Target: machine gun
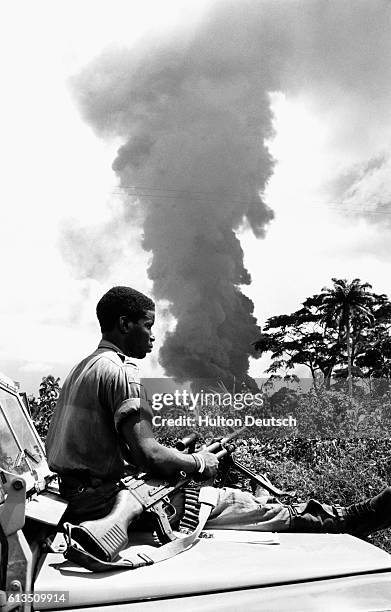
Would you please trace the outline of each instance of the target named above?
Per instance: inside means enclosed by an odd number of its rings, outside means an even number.
[[[181,472],[178,479],[162,480],[144,473],[133,476],[127,476],[121,480],[122,489],[118,492],[114,506],[110,513],[101,519],[83,522],[77,526],[66,525],[68,544],[72,539],[95,558],[105,562],[110,562],[117,557],[119,552],[125,548],[128,542],[127,530],[144,513],[154,520],[157,535],[161,543],[169,543],[177,538],[169,524],[175,510],[170,502],[170,496],[177,491],[186,487],[190,482],[194,480],[194,476]],[[228,446],[231,440],[239,435],[244,427],[228,436],[207,446],[204,450],[215,454],[219,460],[234,448]],[[193,435],[183,439],[177,446],[185,452],[193,452],[197,436]]]
[[[117,495],[114,507],[108,515],[98,520],[86,521],[77,526],[66,525],[69,548],[75,559],[75,550],[72,546],[72,540],[82,547],[88,554],[93,556],[96,561],[111,563],[128,544],[128,529],[143,514],[153,518],[157,534],[162,544],[173,542],[177,539],[170,524],[170,520],[175,512],[169,498],[177,491],[186,487],[195,478],[182,472],[177,480],[162,480],[143,474],[123,478],[121,482],[123,487]],[[230,464],[274,495],[281,495],[285,493],[273,486],[266,476],[256,474],[231,457],[236,447],[231,442],[246,428],[242,428],[221,439],[214,441],[203,450],[216,454],[217,459],[229,458]],[[178,450],[190,453],[194,452],[197,440],[196,433],[178,442],[176,446]]]
[[[230,469],[234,469],[243,475],[250,479],[250,483],[253,493],[256,493],[257,488],[261,487],[276,497],[286,496],[290,497],[295,495],[295,491],[285,491],[277,487],[271,483],[266,474],[257,474],[238,460],[233,454],[237,446],[230,441],[247,428],[243,427],[232,435],[221,440],[213,440],[211,444],[206,450],[210,452],[217,452],[217,455],[221,461],[221,471],[224,472],[221,485],[225,486],[226,478]],[[196,433],[177,441],[176,448],[181,451],[187,450],[190,453],[194,453],[198,437]]]

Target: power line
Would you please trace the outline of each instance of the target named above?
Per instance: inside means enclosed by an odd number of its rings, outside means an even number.
[[[146,197],[154,199],[165,200],[182,201],[185,197],[189,198],[194,202],[198,202],[208,204],[219,203],[223,200],[226,202],[236,204],[259,205],[260,200],[234,200],[228,199],[223,196],[219,199],[212,200],[210,199],[196,197],[186,194],[186,196],[166,195],[161,194],[137,193],[135,193],[127,195],[133,195],[136,197]],[[118,195],[122,195],[118,192],[112,191],[111,193]]]
[[[165,189],[155,187],[135,185],[131,186],[126,186],[119,185],[118,187],[122,189],[132,189],[141,190],[156,191],[171,192],[190,193],[212,195],[219,195],[223,192],[219,191],[217,192],[215,191],[195,190],[183,189],[171,189],[163,188]]]
[[[163,201],[182,201],[184,197],[190,197],[193,202],[197,202],[205,204],[218,204],[223,200],[228,203],[234,204],[255,205],[259,205],[261,200],[246,200],[226,199],[225,193],[198,190],[166,189],[136,186],[119,186],[117,189],[110,192],[115,195],[123,195],[123,191],[128,190],[133,190],[133,194],[128,192],[128,195],[132,195],[138,198],[146,197]],[[346,205],[341,205],[333,202],[317,204],[311,204],[308,208],[326,208],[343,213],[350,214],[377,215],[391,215],[391,210],[372,210],[369,208],[346,208]],[[219,195],[219,199],[213,199],[198,197],[204,195]],[[377,206],[380,204],[376,203],[370,203],[371,206]],[[149,193],[153,191],[158,193]]]

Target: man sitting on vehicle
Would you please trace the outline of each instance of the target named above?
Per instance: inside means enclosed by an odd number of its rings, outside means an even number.
[[[142,359],[152,350],[154,339],[152,329],[155,317],[154,302],[146,296],[128,287],[119,286],[111,289],[98,301],[97,314],[103,336],[96,350],[74,367],[64,382],[50,426],[46,442],[48,462],[51,469],[59,474],[60,492],[69,502],[67,517],[73,522],[97,519],[107,515],[111,511],[120,487],[119,480],[131,470],[129,463],[162,478],[176,476],[181,472],[207,480],[215,476],[219,462],[214,454],[202,450],[197,453],[185,454],[161,444],[155,439],[152,427],[152,413],[133,358]],[[248,492],[227,488],[218,489],[218,500],[207,524],[208,527],[242,528],[264,531],[341,532],[364,535],[391,525],[391,488],[387,487],[383,492],[370,500],[346,508],[336,505],[322,504],[316,500],[290,505],[269,502],[265,497],[256,497]],[[184,517],[184,492],[176,496],[177,519]]]

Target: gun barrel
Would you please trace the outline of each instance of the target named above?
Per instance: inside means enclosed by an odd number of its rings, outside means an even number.
[[[218,451],[220,448],[220,451],[222,447],[221,442],[223,441],[217,441],[207,446],[205,450],[209,452],[214,453]]]
[[[225,444],[231,440],[237,437],[244,431],[248,428],[247,427],[246,425],[240,428],[221,440],[220,444],[224,445]]]
[[[188,448],[195,444],[198,438],[198,437],[197,433],[193,432],[193,433],[179,440],[175,445],[177,450],[182,451],[183,451]]]
[[[209,445],[206,449],[208,451],[216,454],[219,459],[228,452],[224,449],[224,445],[231,441],[231,440],[235,438],[247,428],[247,426],[244,426],[239,429],[233,432],[224,438]]]

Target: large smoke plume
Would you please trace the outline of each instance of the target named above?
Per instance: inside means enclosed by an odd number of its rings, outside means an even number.
[[[351,120],[345,134],[356,130],[372,96],[362,85],[359,77],[365,73],[366,87],[376,87],[380,118],[387,112],[389,82],[378,66],[379,57],[389,57],[389,11],[386,3],[353,1],[315,2],[239,1],[214,3],[200,25],[192,31],[163,42],[140,46],[137,50],[121,49],[107,51],[83,71],[75,81],[75,90],[85,117],[100,135],[123,139],[113,166],[128,197],[125,206],[134,205],[143,211],[144,248],[154,254],[148,273],[154,284],[154,296],[169,301],[178,326],[167,338],[159,356],[167,374],[182,380],[211,377],[231,383],[233,379],[250,382],[247,374],[251,343],[257,332],[252,303],[239,289],[251,281],[243,263],[243,253],[235,231],[245,223],[261,238],[274,215],[261,197],[273,170],[273,162],[264,143],[273,134],[269,94],[274,91],[317,93],[340,109],[350,103]],[[272,262],[259,262],[260,269]],[[127,209],[127,223],[133,223]],[[364,52],[362,41],[365,32]]]

